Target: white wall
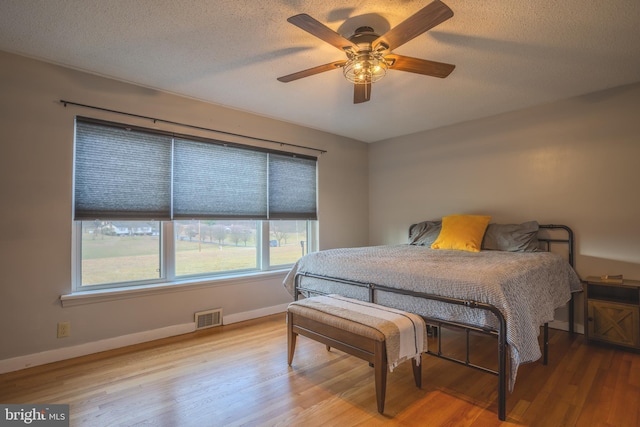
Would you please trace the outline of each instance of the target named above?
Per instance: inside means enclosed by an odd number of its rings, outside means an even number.
[[[63,355],[67,356],[90,349],[92,343],[117,343],[120,336],[135,339],[171,332],[193,322],[194,311],[222,306],[225,317],[238,319],[279,309],[291,300],[281,284],[283,276],[220,283],[191,290],[62,308],[59,296],[71,292],[71,263],[73,128],[75,114],[193,134],[193,131],[70,106],[65,108],[57,101],[61,99],[268,139],[310,146],[329,151],[319,157],[319,190],[320,248],[367,245],[368,241],[368,183],[367,144],[310,129],[80,72],[6,53],[0,52],[0,128],[2,132],[0,153],[0,322],[4,327],[0,340],[0,373],[4,361],[13,368]],[[59,321],[71,321],[71,338],[56,339],[56,326]],[[201,133],[205,136],[222,139],[221,135]],[[236,140],[254,145],[260,144],[247,140]]]
[[[576,236],[576,266],[580,276],[622,273],[626,277],[640,280],[640,180],[640,83],[558,102],[372,144],[370,148],[370,244],[405,243],[409,224],[456,213],[490,214],[495,222],[508,223],[535,219],[542,223],[561,223],[572,228]]]

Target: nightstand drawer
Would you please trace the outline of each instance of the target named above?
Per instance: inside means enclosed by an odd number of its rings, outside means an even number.
[[[588,336],[589,340],[599,341],[639,349],[640,347],[640,307],[635,305],[590,299],[587,304],[588,314],[587,322]]]

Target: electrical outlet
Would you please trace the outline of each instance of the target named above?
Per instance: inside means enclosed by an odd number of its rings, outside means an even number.
[[[57,338],[62,338],[70,336],[70,324],[69,320],[64,322],[59,322],[57,326]]]

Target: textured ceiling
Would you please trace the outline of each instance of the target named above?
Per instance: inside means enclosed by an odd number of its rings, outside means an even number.
[[[288,83],[277,82],[277,77],[344,58],[343,52],[285,21],[291,15],[306,13],[348,38],[358,26],[367,24],[382,34],[428,4],[430,0],[354,0],[350,1],[250,0],[0,0],[0,49],[181,95],[314,128],[368,142],[372,142],[640,81],[640,0],[444,0],[455,16],[393,51],[399,54],[455,64],[456,68],[446,80],[391,69],[385,78],[373,85],[371,102],[353,105],[353,89],[338,69]]]

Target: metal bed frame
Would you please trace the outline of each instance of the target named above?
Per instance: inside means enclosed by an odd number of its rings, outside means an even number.
[[[376,292],[379,291],[399,294],[439,301],[445,303],[465,306],[470,308],[489,311],[494,314],[498,321],[497,328],[486,327],[422,316],[427,324],[437,329],[443,326],[464,329],[466,336],[466,354],[465,361],[443,354],[442,347],[441,334],[438,334],[438,348],[436,352],[429,350],[427,354],[473,368],[498,377],[498,416],[501,421],[506,421],[507,362],[506,320],[498,308],[493,305],[473,300],[467,300],[408,290],[393,288],[372,283],[367,283],[303,272],[298,272],[295,277],[295,292],[294,299],[298,300],[299,295],[303,292],[314,294],[327,294],[324,292],[301,286],[300,282],[303,277],[309,277],[368,289],[368,302],[376,302]],[[470,357],[469,335],[471,331],[496,337],[498,346],[498,370],[492,369],[471,363]],[[568,262],[574,268],[574,238],[573,231],[566,225],[546,224],[538,226],[544,230],[560,230],[567,236],[563,238],[538,237],[545,250],[550,251],[553,244],[566,244],[568,248]],[[544,323],[543,328],[543,364],[548,365],[548,323]],[[574,332],[574,303],[573,294],[568,304],[569,312],[569,331],[572,336]]]

